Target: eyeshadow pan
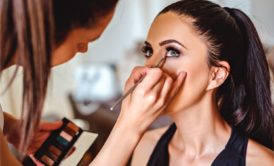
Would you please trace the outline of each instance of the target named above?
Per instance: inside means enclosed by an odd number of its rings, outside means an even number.
[[[57,137],[56,140],[54,144],[53,145],[59,149],[59,151],[60,149],[62,154],[62,150],[63,151],[67,148],[61,143],[59,143],[58,139],[57,141]]]
[[[52,154],[49,150],[46,154],[47,156],[55,161],[57,160],[58,156],[53,153]]]
[[[63,118],[63,124],[59,129],[52,131],[50,135],[47,139],[41,146],[34,155],[35,159],[36,158],[43,163],[48,166],[59,165],[61,161],[62,161],[69,151],[73,145],[79,137],[83,131],[82,129],[77,126],[72,122],[65,118]]]
[[[49,148],[49,151],[55,155],[58,156],[61,154],[61,150],[60,150],[54,146],[52,144]]]
[[[71,141],[73,137],[67,133],[63,131],[62,131],[60,135],[68,141]]]
[[[64,130],[65,132],[72,136],[73,136],[77,133],[75,131],[68,127],[65,127]]]
[[[54,161],[47,156],[45,154],[41,159],[43,162],[50,166],[52,166],[54,163]]]
[[[79,130],[79,128],[75,125],[73,123],[69,122],[67,125],[67,127],[71,128],[73,131],[78,132]]]
[[[59,135],[56,139],[59,143],[60,144],[66,147],[67,146],[69,142],[65,140],[65,139],[60,136]]]

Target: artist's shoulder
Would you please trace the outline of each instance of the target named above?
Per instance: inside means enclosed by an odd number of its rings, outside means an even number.
[[[273,166],[274,164],[274,152],[266,147],[262,145],[251,139],[250,138],[248,144],[247,153],[246,162],[248,166],[256,166],[260,165],[265,166]]]
[[[160,138],[168,128],[169,127],[163,127],[161,128],[150,130],[145,133],[135,149],[134,153],[133,154],[131,165],[133,166],[138,165],[138,166],[147,165],[148,159],[149,161],[150,156],[154,149],[157,143]]]

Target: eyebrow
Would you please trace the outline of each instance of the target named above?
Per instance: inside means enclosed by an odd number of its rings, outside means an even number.
[[[152,45],[147,41],[143,42],[146,44],[144,45],[147,45],[151,47]]]
[[[176,40],[172,39],[168,39],[170,40],[165,40],[159,43],[160,46],[163,46],[171,43],[175,43],[178,44],[183,47],[187,49],[184,45]],[[146,44],[144,45],[147,45],[151,47],[152,45],[147,41],[143,42]]]
[[[171,43],[175,43],[178,44],[183,47],[186,48],[184,45],[176,40],[172,39],[168,39],[170,40],[166,40],[159,43],[160,46],[163,46]]]

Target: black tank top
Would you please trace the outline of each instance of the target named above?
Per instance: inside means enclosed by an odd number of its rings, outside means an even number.
[[[228,142],[225,147],[225,148],[215,159],[212,164],[212,166],[245,166],[246,162],[246,152],[248,141],[248,137],[244,135],[243,135],[234,128],[232,128],[232,132]],[[150,166],[168,166],[169,164],[169,160],[168,145],[176,130],[177,129],[175,124],[172,124],[169,128],[162,136],[158,142],[151,155],[147,165]]]

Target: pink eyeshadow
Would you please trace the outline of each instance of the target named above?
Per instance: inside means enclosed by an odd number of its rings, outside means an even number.
[[[60,135],[68,141],[71,141],[72,140],[72,136],[67,133],[63,131],[62,131]]]

